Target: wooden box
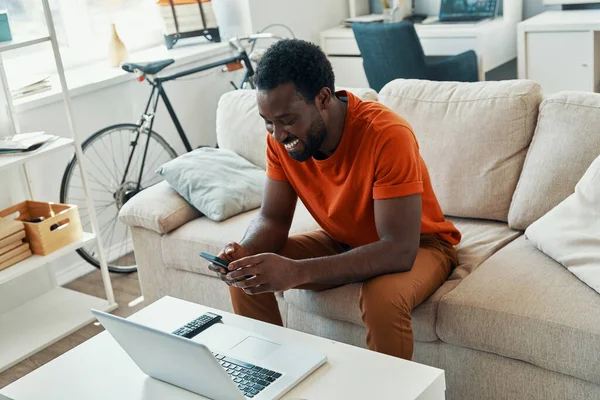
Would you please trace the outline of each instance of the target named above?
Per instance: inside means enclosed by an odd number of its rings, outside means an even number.
[[[0,218],[12,218],[23,222],[25,229],[27,242],[29,242],[32,253],[38,255],[47,255],[75,241],[82,239],[82,229],[77,207],[73,205],[32,201],[26,201],[0,211]],[[23,221],[40,217],[45,218],[40,222],[29,222]]]

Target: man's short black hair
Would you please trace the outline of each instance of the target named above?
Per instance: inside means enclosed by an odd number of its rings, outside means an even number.
[[[268,49],[259,63],[254,78],[254,82],[258,90],[267,91],[275,88],[281,84],[290,83],[294,84],[298,93],[309,103],[313,103],[315,98],[323,87],[327,87],[333,92],[335,91],[334,76],[331,64],[324,53],[317,45],[298,39],[285,39],[277,42]]]

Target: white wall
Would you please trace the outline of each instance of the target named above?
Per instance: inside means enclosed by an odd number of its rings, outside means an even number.
[[[258,31],[270,24],[279,23],[289,26],[294,32],[297,38],[307,40],[318,44],[320,41],[319,32],[341,24],[343,20],[349,16],[349,5],[348,0],[248,0],[250,11],[253,31]],[[277,32],[285,33],[284,30],[278,29]]]

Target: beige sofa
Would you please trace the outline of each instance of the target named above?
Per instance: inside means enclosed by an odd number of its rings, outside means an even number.
[[[446,372],[448,399],[600,399],[600,296],[557,263],[534,248],[522,233],[526,227],[568,196],[589,165],[600,152],[600,95],[565,91],[542,101],[539,86],[529,81],[445,83],[398,79],[382,89],[378,99],[412,123],[442,208],[464,235],[458,248],[459,264],[446,283],[412,313],[415,336],[415,361],[443,368]],[[217,253],[226,242],[241,239],[256,210],[217,223],[201,216],[164,182],[137,195],[121,211],[121,220],[131,226],[143,295],[151,302],[167,294],[225,310],[231,310],[227,289],[208,269],[198,252]],[[365,346],[365,331],[358,304],[360,283],[321,292],[291,290],[277,297],[287,327],[359,346]],[[265,128],[257,112],[253,91],[237,91],[223,95],[217,110],[217,133],[220,146],[234,151],[264,169]],[[292,233],[314,229],[318,226],[300,203],[294,219]],[[364,98],[376,98],[376,93],[364,89],[358,94]]]

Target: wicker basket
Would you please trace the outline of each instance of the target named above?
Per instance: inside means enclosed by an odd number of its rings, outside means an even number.
[[[25,227],[26,239],[29,242],[31,251],[37,255],[47,255],[71,243],[82,239],[82,229],[77,207],[73,205],[32,201],[26,201],[0,211],[0,217],[4,218],[8,217],[22,221]],[[39,217],[45,218],[40,222],[28,222],[24,221]]]

